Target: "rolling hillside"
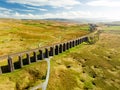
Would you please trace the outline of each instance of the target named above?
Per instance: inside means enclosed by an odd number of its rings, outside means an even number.
[[[89,29],[88,25],[81,25],[73,23],[57,22],[53,21],[41,20],[25,20],[7,19],[0,19],[0,51],[0,56],[12,53],[28,50],[36,48],[53,44],[62,42],[79,37],[84,35],[90,32],[87,30]]]
[[[84,43],[66,51],[65,52],[55,56],[50,60],[51,65],[50,76],[48,85],[47,90],[119,90],[120,86],[120,46],[119,48],[120,42],[120,30],[112,30],[111,32],[110,28],[109,28],[100,35],[100,39],[95,44],[85,43]],[[20,20],[14,20],[14,25],[12,20],[8,20],[5,24],[5,20],[1,20],[0,25],[0,29],[2,33],[0,33],[1,41],[0,46],[1,44],[1,51],[4,50],[4,52],[0,55],[7,54],[9,50],[10,52],[8,53],[24,50],[26,50],[37,47],[38,47],[38,44],[34,44],[32,48],[32,43],[44,43],[39,46],[49,45],[52,43],[50,42],[56,43],[64,41],[84,35],[88,33],[88,25],[81,25],[75,24],[50,21],[46,21]],[[43,59],[42,61],[28,65],[27,65],[20,69],[18,69],[11,73],[7,73],[0,75],[0,90],[30,90],[30,88],[42,83],[45,79],[46,78],[46,74],[47,64],[46,63]],[[10,46],[6,48],[6,45]],[[5,41],[3,43],[3,40],[7,40]],[[50,38],[50,37],[54,37],[55,38]],[[19,46],[22,45],[24,46]],[[24,49],[19,49],[22,48]]]

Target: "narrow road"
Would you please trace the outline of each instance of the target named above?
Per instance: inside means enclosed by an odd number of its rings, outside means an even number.
[[[32,88],[29,90],[36,90],[40,88],[42,88],[42,90],[46,90],[47,87],[50,74],[50,59],[53,57],[48,57],[50,58],[45,58],[45,61],[47,61],[47,65],[48,65],[46,78],[45,82],[43,82],[43,83]]]

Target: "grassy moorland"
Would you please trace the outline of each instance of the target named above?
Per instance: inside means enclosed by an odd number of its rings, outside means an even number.
[[[88,28],[89,30],[88,25],[80,25],[73,23],[67,23],[51,21],[35,20],[24,20],[6,19],[0,19],[0,56],[12,53],[28,50],[36,48],[53,44],[62,42],[79,37],[89,33]],[[30,65],[26,66],[21,69],[19,69],[12,73],[4,74],[0,76],[0,90],[12,90],[16,89],[19,90],[28,89],[29,87],[41,82],[44,81],[47,67],[45,62],[44,61],[39,63],[34,63]],[[7,63],[7,61],[3,60],[4,61],[0,61],[0,65],[6,65]]]
[[[0,19],[0,56],[12,53],[28,50],[44,46],[51,45],[51,44],[63,42],[74,38],[79,37],[88,33],[88,25],[80,25],[73,23],[67,23],[51,21],[37,20],[24,20],[6,19]]]
[[[28,88],[41,83],[45,80],[47,67],[47,63],[44,61],[40,61],[42,62],[34,63],[33,63],[27,66],[25,66],[22,68],[17,70],[12,73],[9,73],[0,75],[0,90],[28,90]]]
[[[51,66],[50,77],[47,90],[119,90],[120,86],[120,46],[119,48],[120,42],[120,33],[112,31],[110,32],[105,32],[100,35],[100,40],[94,44],[83,43],[83,44],[73,48],[63,53],[53,57],[51,60]],[[21,69],[17,70],[12,73],[4,74],[0,76],[0,89],[3,90],[25,90],[25,89],[29,90],[29,88],[34,86],[41,82],[45,79],[46,65],[46,64],[44,61],[37,63],[35,63],[26,66]]]
[[[100,39],[98,42],[92,45],[87,44],[81,45],[70,50],[58,56],[54,57],[51,61],[51,65],[53,69],[51,69],[51,76],[49,81],[48,90],[119,90],[120,88],[120,47],[119,48],[120,42],[120,33],[111,32],[108,32],[101,34]],[[52,78],[56,77],[55,78],[55,79]]]
[[[120,88],[120,46],[119,48],[120,42],[120,31],[111,31],[107,30],[107,32],[103,32],[100,36],[100,40],[94,44],[84,43],[67,51],[63,53],[53,57],[51,60],[51,66],[50,77],[48,85],[47,90],[119,90]],[[32,87],[37,85],[41,83],[45,80],[47,66],[45,61],[43,59],[43,61],[24,66],[23,68],[15,70],[14,72],[0,75],[0,90],[28,90]],[[49,22],[53,26],[58,28],[56,29],[52,30],[54,29],[53,28],[48,31],[46,29],[42,30],[46,30],[46,34],[44,31],[42,35],[50,36],[49,34],[53,33],[58,41],[56,42],[60,42],[61,39],[57,37],[57,35],[65,35],[69,37],[64,37],[63,40],[67,40],[72,38],[77,37],[78,31],[88,33],[83,25],[84,29],[85,30],[78,28],[78,25],[72,26],[65,23]],[[37,24],[32,21],[28,23],[28,21],[19,21],[17,20],[15,24],[19,23],[17,24],[22,27],[22,26],[26,27],[26,33],[30,33],[30,35],[35,32],[30,31],[31,29],[40,31],[42,27]],[[19,42],[21,38],[19,35],[23,35],[24,37],[25,38],[20,41],[25,43],[25,45],[26,45],[31,42],[24,42],[26,41],[32,40],[34,41],[32,37],[32,39],[28,39],[27,34],[25,36],[24,35],[25,34],[19,34],[22,29],[16,30],[11,33],[15,33],[12,36],[17,33],[18,33],[16,37],[20,38],[19,39],[15,38],[11,38],[13,39],[14,44],[10,44],[13,42],[11,40],[7,39],[8,41],[6,42],[11,42],[9,45],[15,46],[16,45],[20,45],[19,43],[15,43],[15,40]],[[4,33],[9,33],[7,32],[10,30],[6,31],[2,29],[1,32],[5,32],[3,33],[5,34],[0,36],[0,37],[6,35],[6,37],[5,38],[10,35]],[[48,46],[50,43],[42,41],[45,43],[40,46],[47,44]],[[66,29],[60,27],[58,27],[62,25],[67,27]],[[75,27],[73,28],[77,27],[74,32],[71,28]],[[69,31],[73,33],[69,35],[68,36]],[[0,45],[4,45],[2,41]],[[15,26],[17,29],[16,25],[13,24],[14,28]],[[40,28],[38,29],[33,29],[33,27],[36,28]],[[36,32],[35,36],[39,34],[37,33]],[[46,26],[45,24],[46,22],[43,24]],[[5,25],[8,23],[4,23]],[[48,27],[50,28],[49,24]],[[55,35],[54,33],[56,32],[57,31]],[[37,22],[40,23],[40,21]],[[52,31],[54,32],[48,32]],[[8,21],[11,22],[13,21]],[[25,37],[27,38],[26,40]],[[50,40],[45,40],[48,41]],[[28,29],[29,26],[29,30]]]

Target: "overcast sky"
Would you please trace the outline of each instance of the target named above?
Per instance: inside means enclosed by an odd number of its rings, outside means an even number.
[[[68,19],[81,18],[94,18],[103,19],[101,18],[109,19],[120,20],[120,0],[0,0],[0,18],[10,18],[27,19],[36,19],[53,18],[64,18]]]

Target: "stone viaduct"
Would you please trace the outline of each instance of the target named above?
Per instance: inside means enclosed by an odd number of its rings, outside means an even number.
[[[72,40],[61,43],[55,44],[50,46],[42,47],[34,49],[27,51],[17,53],[13,54],[0,57],[0,60],[5,60],[7,61],[7,65],[0,66],[0,74],[10,72],[12,72],[16,69],[22,68],[25,64],[26,65],[30,64],[34,62],[37,62],[44,59],[45,58],[49,58],[49,56],[59,55],[57,54],[64,52],[69,49],[78,45],[84,42],[87,42],[88,40],[88,35],[86,35],[81,37],[80,37]],[[14,58],[15,60],[12,59]]]

